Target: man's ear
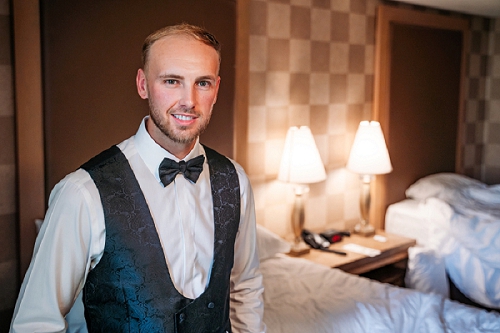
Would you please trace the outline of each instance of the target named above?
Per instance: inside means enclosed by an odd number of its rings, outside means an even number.
[[[136,79],[136,83],[137,89],[139,95],[142,99],[146,99],[148,98],[147,81],[146,76],[143,70],[144,69],[139,69],[137,73]]]

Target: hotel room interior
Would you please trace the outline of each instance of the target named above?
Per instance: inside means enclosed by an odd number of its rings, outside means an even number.
[[[254,191],[262,269],[265,286],[265,319],[269,332],[411,332],[418,327],[423,331],[500,332],[500,262],[497,254],[500,246],[500,212],[495,207],[500,199],[500,127],[500,3],[496,0],[253,0],[120,1],[0,0],[0,285],[0,332],[7,332],[23,274],[28,267],[36,235],[35,219],[43,219],[50,190],[60,179],[100,151],[132,135],[148,107],[135,92],[135,74],[140,65],[140,49],[146,34],[164,25],[185,22],[203,25],[222,41],[221,87],[211,124],[200,140],[237,161],[246,169]],[[307,126],[312,134],[326,175],[308,183],[303,200],[304,228],[317,232],[329,229],[352,232],[363,214],[361,175],[346,167],[359,124],[371,120],[380,123],[390,158],[391,168],[370,175],[371,206],[368,211],[369,221],[383,237],[384,231],[417,240],[400,263],[407,275],[402,286],[378,281],[287,255],[293,240],[292,213],[296,198],[292,184],[278,179],[287,133],[292,126]],[[471,307],[447,299],[451,297],[462,302],[475,302]]]

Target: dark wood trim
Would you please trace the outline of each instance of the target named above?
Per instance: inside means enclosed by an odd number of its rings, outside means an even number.
[[[236,12],[237,18],[237,36],[236,65],[235,74],[236,78],[235,87],[234,129],[233,131],[234,135],[233,154],[235,160],[245,168],[247,164],[248,118],[249,98],[249,7],[249,0],[238,0]]]
[[[13,0],[15,79],[16,136],[18,194],[19,226],[20,276],[23,277],[29,265],[32,256],[36,235],[34,220],[38,218],[43,218],[45,210],[44,149],[41,60],[39,0]]]

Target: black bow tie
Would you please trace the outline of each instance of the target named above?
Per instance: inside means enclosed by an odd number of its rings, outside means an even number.
[[[162,182],[165,187],[171,183],[174,180],[178,173],[182,173],[186,179],[188,179],[195,183],[198,179],[203,169],[204,157],[203,155],[200,155],[186,162],[182,160],[178,163],[168,158],[164,158],[159,167],[159,176]]]

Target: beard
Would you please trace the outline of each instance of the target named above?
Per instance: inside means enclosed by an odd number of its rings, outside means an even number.
[[[208,117],[204,117],[199,113],[192,109],[182,108],[167,110],[167,117],[162,117],[162,111],[157,108],[151,101],[149,98],[148,100],[150,111],[150,117],[155,125],[164,135],[175,143],[184,144],[190,143],[197,139],[204,131],[208,126],[211,116],[211,109]],[[197,125],[193,128],[190,126],[178,126],[173,124],[169,116],[173,112],[177,112],[179,111],[182,113],[192,115],[198,118]]]

